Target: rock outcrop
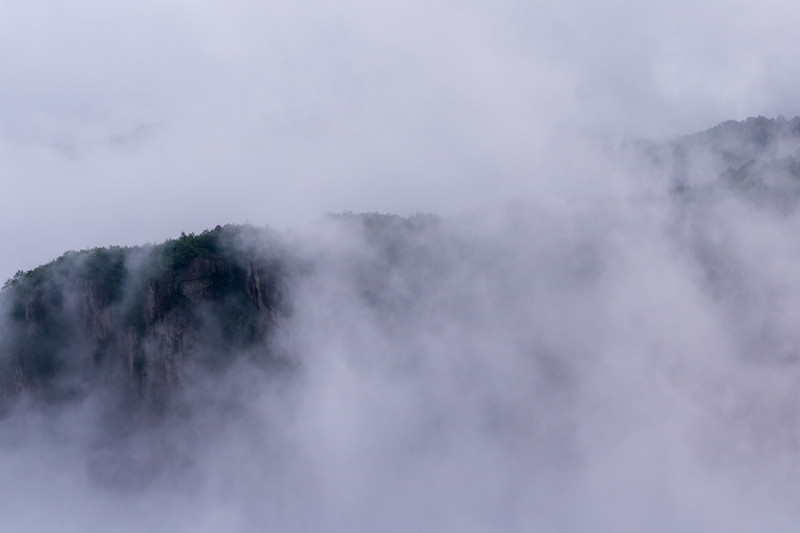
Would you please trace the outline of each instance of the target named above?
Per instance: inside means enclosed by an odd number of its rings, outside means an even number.
[[[245,353],[266,361],[274,356],[267,342],[274,324],[286,310],[282,295],[286,257],[269,244],[270,231],[236,226],[219,227],[198,235],[186,235],[158,246],[102,249],[68,253],[57,260],[27,273],[20,273],[7,283],[2,294],[3,311],[8,315],[7,330],[0,340],[0,389],[4,398],[13,398],[27,390],[46,400],[78,396],[97,385],[125,390],[133,396],[156,403],[166,398],[176,389],[187,367],[218,367]],[[245,247],[244,234],[251,240],[257,239],[263,245]]]

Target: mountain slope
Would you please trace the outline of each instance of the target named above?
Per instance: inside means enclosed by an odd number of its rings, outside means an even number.
[[[2,392],[8,398],[24,390],[38,390],[54,398],[82,394],[99,382],[133,392],[141,398],[156,399],[180,380],[180,367],[186,359],[194,364],[223,365],[231,355],[262,344],[283,311],[282,284],[288,258],[268,241],[273,238],[269,231],[241,226],[218,227],[197,235],[185,235],[158,246],[127,248],[114,247],[67,253],[53,262],[9,279],[1,296],[9,315],[8,332],[2,339]],[[264,246],[243,248],[244,239],[260,241]],[[260,353],[257,357],[268,360],[272,354]]]

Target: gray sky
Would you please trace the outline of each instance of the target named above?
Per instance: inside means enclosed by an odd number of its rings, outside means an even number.
[[[4,0],[0,8],[0,155],[1,279],[49,260],[68,249],[154,241],[232,221],[291,227],[333,210],[457,213],[487,202],[604,187],[604,176],[585,172],[594,168],[586,143],[639,135],[659,137],[700,130],[722,121],[761,114],[794,116],[800,107],[795,52],[799,6],[782,0],[753,3],[700,0],[646,3],[623,0],[601,3],[580,0],[556,2],[476,1],[245,1],[224,2],[169,0],[107,3],[91,0],[69,2]]]

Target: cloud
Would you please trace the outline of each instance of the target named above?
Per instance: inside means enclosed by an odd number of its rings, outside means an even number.
[[[231,220],[287,226],[306,221],[326,211],[352,210],[457,213],[486,201],[582,189],[586,182],[570,185],[574,176],[591,172],[591,165],[561,173],[563,166],[577,164],[580,138],[675,134],[700,129],[726,119],[759,114],[793,114],[796,106],[790,67],[793,32],[785,26],[793,8],[777,3],[768,10],[706,2],[689,6],[643,6],[625,1],[602,6],[580,2],[536,5],[508,2],[369,3],[352,0],[334,7],[315,2],[297,3],[123,3],[113,8],[89,0],[70,5],[10,3],[4,13],[1,61],[7,80],[0,92],[4,225],[26,227],[24,234],[9,231],[3,239],[5,275],[40,264],[68,248],[162,240],[183,230],[198,230]],[[114,142],[145,125],[156,132],[134,148],[120,150]]]
[[[520,2],[233,2],[102,3],[83,0],[66,6],[9,2],[0,26],[0,62],[7,80],[0,89],[0,149],[2,226],[0,276],[35,267],[68,249],[156,241],[230,221],[297,227],[327,211],[437,212],[453,217],[391,265],[356,232],[335,227],[297,237],[299,251],[320,250],[321,268],[295,286],[296,314],[283,326],[281,342],[303,364],[281,385],[246,365],[186,391],[189,411],[120,444],[94,432],[104,408],[96,398],[62,412],[33,414],[24,408],[4,419],[0,472],[3,516],[30,531],[81,530],[102,525],[113,530],[349,530],[667,531],[725,528],[787,530],[795,519],[795,341],[792,215],[775,215],[728,195],[683,219],[655,181],[662,171],[641,166],[636,172],[606,159],[599,144],[642,135],[660,137],[699,130],[730,118],[796,113],[794,6],[775,1],[758,7],[714,2],[643,5],[622,0],[602,5],[579,1],[540,5]],[[117,478],[152,468],[126,485]]]
[[[282,370],[251,364],[247,358],[210,372],[188,364],[169,410],[124,409],[101,389],[79,401],[47,407],[20,404],[1,421],[0,489],[9,495],[0,505],[9,523],[27,531],[49,530],[56,521],[63,530],[218,530],[406,530],[686,531],[698,528],[789,531],[796,518],[796,354],[784,350],[795,343],[791,224],[786,216],[726,197],[693,206],[663,195],[642,201],[550,207],[525,205],[476,213],[414,230],[396,218],[363,227],[359,218],[344,216],[284,236],[282,248],[307,266],[287,280],[292,313],[280,321],[270,344],[292,362]],[[695,216],[704,222],[697,231],[683,231]]]

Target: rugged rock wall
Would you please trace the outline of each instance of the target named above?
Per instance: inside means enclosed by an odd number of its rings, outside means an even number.
[[[3,311],[8,317],[0,344],[2,397],[11,398],[30,390],[49,398],[79,395],[91,386],[109,384],[147,400],[159,401],[175,389],[186,366],[217,366],[227,364],[235,354],[247,353],[266,360],[273,356],[267,341],[273,325],[285,310],[282,295],[286,258],[268,245],[247,248],[239,245],[244,234],[263,243],[270,237],[266,230],[228,226],[197,235],[190,235],[153,247],[100,249],[70,253],[31,272],[20,273],[7,284],[2,295]]]

